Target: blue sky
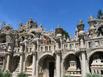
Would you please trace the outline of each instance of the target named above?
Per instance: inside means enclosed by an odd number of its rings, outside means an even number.
[[[73,34],[75,31],[76,25],[80,19],[83,19],[84,23],[86,28],[88,28],[88,23],[87,25],[88,17],[92,15],[92,16],[96,16],[97,15],[97,11],[100,9],[102,9],[103,11],[103,0],[0,0],[0,21],[4,21],[10,24],[16,29],[18,28],[18,24],[22,22],[23,23],[27,23],[25,22],[29,20],[29,18],[33,18],[38,24],[42,24],[45,29],[46,30],[50,30],[50,31],[57,27],[57,25],[59,25],[65,29],[65,30],[69,32],[69,34]]]

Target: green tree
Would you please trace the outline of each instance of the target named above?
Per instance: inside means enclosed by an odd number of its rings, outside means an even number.
[[[63,76],[66,77],[72,77],[69,75],[70,76],[65,75],[67,76]]]
[[[101,16],[103,16],[103,11],[100,9],[97,14],[97,18],[99,18],[100,20]]]
[[[27,77],[27,75],[26,74],[22,72],[23,73],[19,73],[18,76],[19,77]]]
[[[85,76],[87,77],[101,77],[101,76],[97,74],[92,74],[90,73]]]
[[[4,72],[0,71],[0,77],[3,77],[3,73]]]
[[[64,35],[66,39],[70,37],[69,36],[68,31],[67,33],[64,29],[63,35]]]
[[[3,77],[12,77],[12,74],[10,72],[6,71],[5,73],[4,71]]]

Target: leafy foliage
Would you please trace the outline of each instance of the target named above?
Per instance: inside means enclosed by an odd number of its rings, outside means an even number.
[[[7,71],[3,74],[3,77],[12,77],[11,73]]]
[[[69,36],[68,32],[64,31],[64,34],[66,38],[66,40]]]
[[[63,76],[66,77],[72,77],[70,76]]]
[[[26,74],[22,72],[23,73],[19,73],[18,76],[19,77],[27,77],[27,75]]]
[[[86,77],[101,77],[101,76],[97,74],[93,74],[89,73],[89,75],[88,73]]]
[[[10,25],[8,25],[4,27],[6,28],[4,29],[10,30],[8,29],[12,29],[12,27]]]
[[[0,77],[3,77],[3,73],[4,72],[0,71]]]
[[[97,18],[99,18],[100,20],[101,16],[103,16],[103,11],[100,9],[97,14]]]

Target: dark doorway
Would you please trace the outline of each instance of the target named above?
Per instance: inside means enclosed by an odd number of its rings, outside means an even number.
[[[54,64],[55,66],[54,62],[49,62],[49,77],[54,77],[54,66],[55,68]]]

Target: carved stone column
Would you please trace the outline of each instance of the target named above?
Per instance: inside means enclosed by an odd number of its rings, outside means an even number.
[[[87,69],[88,70],[87,60],[86,53],[86,49],[84,44],[84,40],[82,38],[80,41],[80,48],[81,56],[80,54],[81,58],[80,57],[81,61],[81,67],[82,77],[86,77],[87,72],[88,73]]]
[[[39,38],[35,38],[32,42],[33,42],[33,49],[32,47],[33,58],[32,71],[32,77],[38,77],[38,66],[37,53],[39,50]]]
[[[60,51],[56,51],[56,77],[61,77],[61,62],[60,60],[61,56],[60,58],[61,52]]]
[[[19,71],[20,73],[23,72],[23,53],[21,53],[20,56],[20,66]]]
[[[23,72],[23,46],[21,44],[20,49],[20,61],[19,66],[20,64],[19,68],[19,71],[20,73]]]
[[[87,68],[86,63],[86,58],[85,49],[81,49],[81,67],[82,77],[86,77],[86,72],[87,74],[86,68],[87,70],[86,66]]]
[[[24,52],[26,53],[27,51],[28,53],[27,48],[27,44],[28,40],[26,39],[23,41],[25,46]],[[23,62],[23,70],[25,73],[26,69],[26,57]],[[24,55],[25,57],[25,54]]]
[[[32,77],[36,77],[36,53],[37,52],[33,53],[33,57],[32,70]]]
[[[63,62],[62,60],[61,67],[61,77],[65,76],[64,75],[64,67]]]
[[[38,77],[38,73],[39,61],[37,59],[36,64],[36,77]]]
[[[6,64],[6,69],[4,70],[9,71],[10,59],[10,54],[12,51],[12,50],[11,46],[8,46],[8,50],[6,51],[8,51]]]
[[[33,57],[32,61],[33,59],[32,63],[33,61],[32,66],[32,77],[36,77],[36,56],[37,54],[35,50],[35,45],[33,45],[32,51]]]
[[[6,69],[4,70],[9,71],[10,59],[10,54],[8,52],[7,57],[6,68]]]

